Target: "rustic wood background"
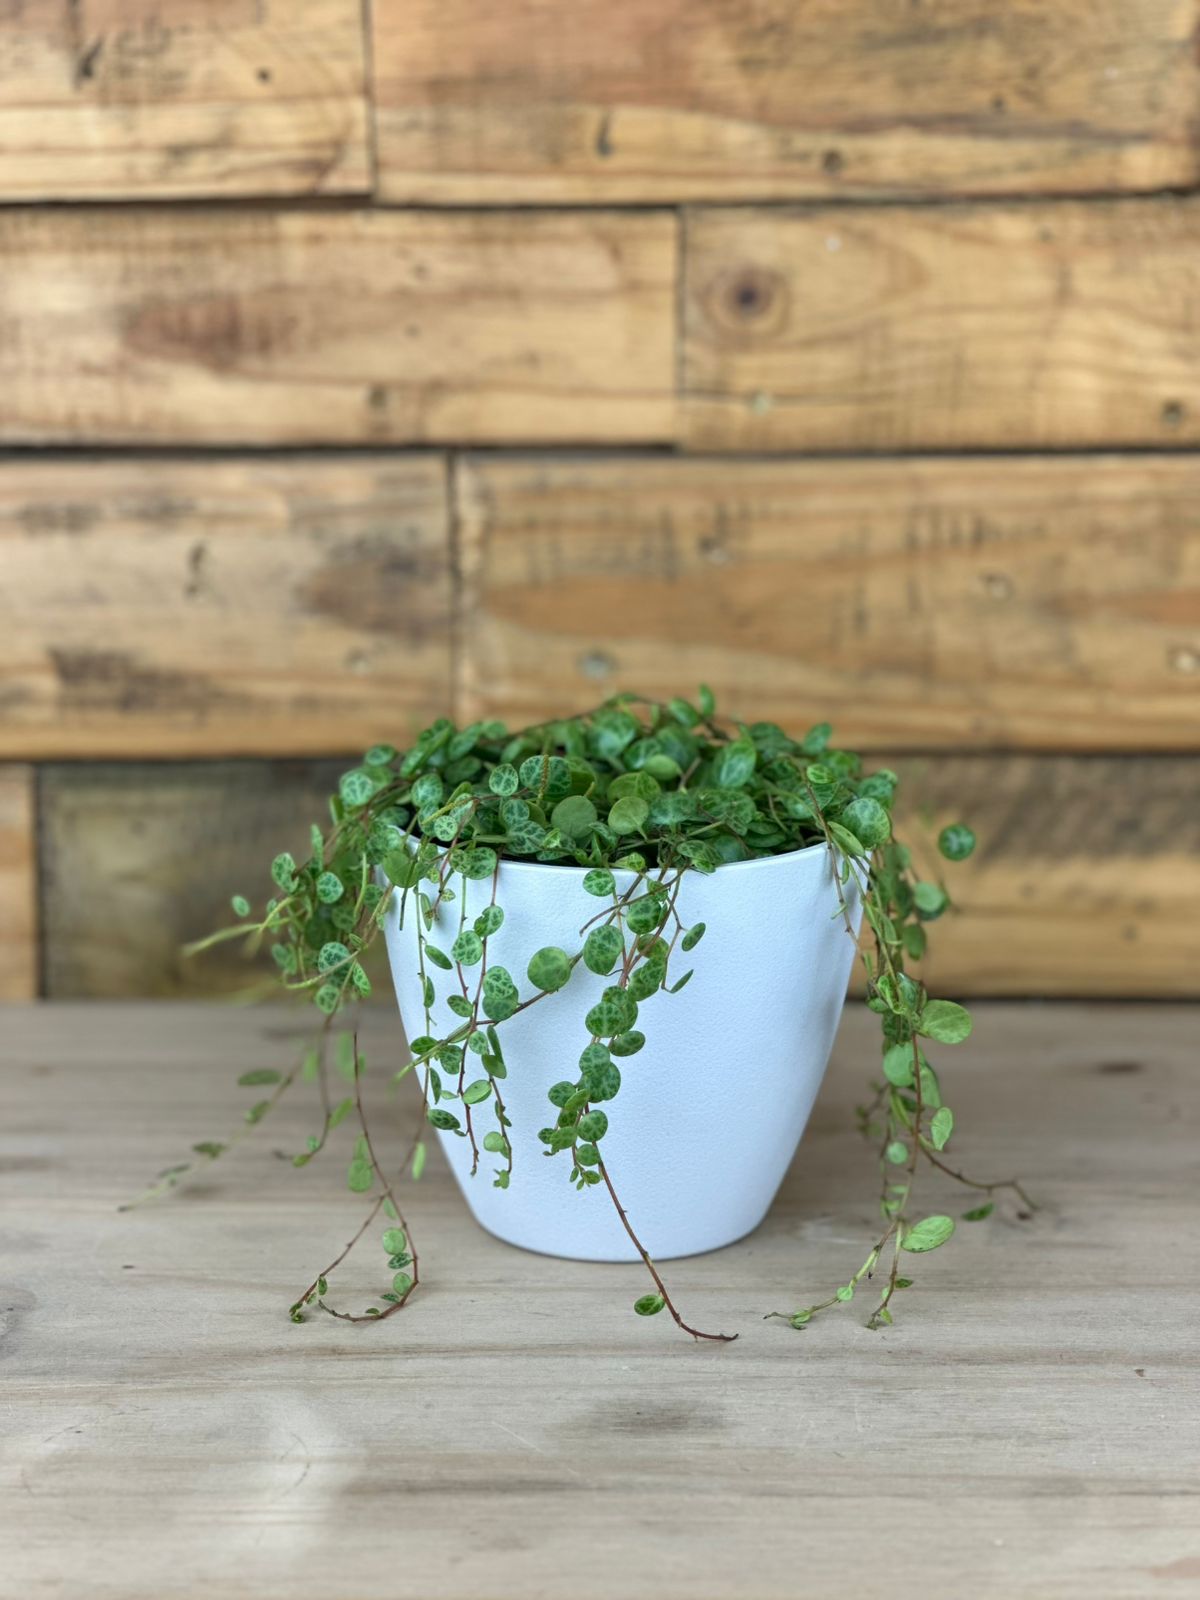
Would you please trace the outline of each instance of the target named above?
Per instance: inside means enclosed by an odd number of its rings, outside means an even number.
[[[261,889],[261,860],[302,836],[341,760],[445,710],[525,718],[631,686],[670,693],[709,680],[728,706],[798,727],[828,715],[844,738],[903,770],[917,834],[962,813],[982,836],[935,956],[938,985],[969,995],[1200,994],[1200,305],[1200,0],[1060,0],[1041,8],[983,0],[503,0],[23,0],[0,17],[0,995],[203,993],[252,981],[233,955],[185,964],[177,947],[219,918],[231,892]]]

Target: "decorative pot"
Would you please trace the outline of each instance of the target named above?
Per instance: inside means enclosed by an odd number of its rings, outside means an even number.
[[[647,1036],[643,1050],[620,1060],[621,1093],[603,1106],[610,1120],[601,1151],[617,1193],[650,1256],[662,1260],[713,1250],[743,1237],[762,1221],[796,1151],[825,1071],[856,950],[839,910],[833,865],[824,843],[797,852],[722,866],[709,876],[689,870],[680,886],[677,909],[684,926],[705,922],[705,936],[692,952],[671,957],[672,982],[692,966],[695,975],[680,994],[658,993],[639,1006],[638,1028]],[[577,1191],[569,1182],[570,1153],[547,1156],[536,1135],[557,1118],[546,1092],[555,1082],[577,1080],[579,1055],[589,1041],[583,1017],[611,980],[592,974],[580,961],[565,986],[498,1027],[508,1073],[502,1085],[514,1160],[510,1188],[495,1188],[492,1173],[502,1160],[483,1151],[473,1179],[468,1139],[439,1130],[442,1146],[475,1218],[485,1230],[512,1244],[545,1254],[590,1261],[630,1261],[639,1259],[603,1184]],[[496,894],[506,919],[487,944],[489,964],[507,967],[524,998],[536,992],[525,977],[529,958],[551,944],[573,953],[581,947],[580,929],[608,904],[583,890],[583,868],[503,860]],[[426,1031],[417,955],[417,912],[411,892],[401,926],[399,891],[387,913],[386,940],[401,1015],[410,1039]],[[438,993],[431,1032],[441,1038],[462,1024],[444,1005],[454,975],[430,967]],[[461,899],[439,907],[429,939],[447,951],[460,928]],[[466,900],[468,925],[492,898],[492,879],[453,883]],[[490,1100],[476,1109],[477,1137],[497,1124]],[[853,879],[844,889],[856,936],[862,908]],[[626,891],[635,875],[617,872],[618,889]]]

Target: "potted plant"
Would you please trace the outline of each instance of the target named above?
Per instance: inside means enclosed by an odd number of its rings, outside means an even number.
[[[331,1035],[333,1018],[372,989],[363,958],[383,934],[412,1056],[395,1077],[411,1076],[476,1219],[502,1240],[557,1256],[644,1262],[652,1283],[633,1309],[647,1317],[664,1310],[695,1338],[731,1339],[690,1326],[671,1299],[659,1262],[734,1242],[761,1222],[795,1152],[825,1070],[863,920],[868,1007],[880,1016],[882,1059],[859,1125],[881,1150],[881,1233],[860,1265],[826,1298],[784,1317],[797,1329],[878,1275],[868,1326],[891,1323],[907,1257],[939,1247],[956,1226],[948,1215],[918,1216],[913,1191],[923,1167],[938,1167],[983,1196],[964,1216],[981,1220],[1003,1187],[1030,1204],[1016,1180],[982,1183],[956,1170],[943,1153],[955,1124],[926,1044],[957,1044],[971,1032],[967,1010],[928,993],[907,970],[950,901],[941,882],[919,881],[890,821],[898,778],[832,746],[827,723],[796,739],[772,723],[719,720],[710,690],[691,702],[618,695],[591,712],[510,733],[500,722],[434,723],[404,752],[379,744],[341,779],[328,828],[313,826],[307,862],[281,853],[270,866],[275,892],[257,918],[238,895],[239,924],[200,943],[237,936],[268,942],[284,989],[309,995],[324,1019],[314,1043],[289,1074],[250,1072],[241,1081],[273,1089],[246,1114],[253,1126],[297,1079],[317,1081],[323,1128],[293,1160],[306,1166],[350,1117],[357,1129],[346,1181],[370,1206],[354,1244],[377,1222],[390,1280],[377,1305],[355,1314],[332,1305],[328,1281],[351,1247],[318,1273],[289,1310],[298,1322],[310,1306],[353,1321],[384,1319],[407,1304],[419,1282],[418,1256],[396,1192],[402,1176],[419,1179],[427,1147],[422,1132],[389,1177],[362,1100],[362,1061],[352,1034]],[[954,862],[971,854],[975,836],[959,823],[940,833],[940,855]],[[347,1092],[332,1090],[329,1039]],[[195,1153],[214,1160],[228,1145],[205,1141]],[[151,1193],[178,1182],[187,1166],[172,1169]]]

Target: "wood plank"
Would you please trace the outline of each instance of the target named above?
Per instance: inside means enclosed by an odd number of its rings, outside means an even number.
[[[1148,189],[1193,183],[1197,178],[1195,0],[1060,0],[1053,8],[998,7],[989,0],[955,0],[932,7],[900,7],[891,0],[820,0],[800,6],[780,0],[518,0],[500,7],[482,0],[374,0],[374,55],[381,193],[386,199],[430,204],[529,201],[735,199]]]
[[[477,455],[463,458],[455,480],[465,589],[460,688],[466,708],[525,722],[585,707],[624,686],[666,698],[707,680],[731,710],[797,727],[828,718],[851,748],[1196,749],[1200,683],[1200,470],[1191,457],[859,461],[855,462]]]
[[[356,0],[43,0],[20,0],[0,17],[0,193],[3,200],[136,199],[364,193],[371,187],[368,157],[363,26]]]
[[[118,209],[0,213],[0,270],[5,286],[0,439],[7,442],[260,444],[668,440],[674,428],[676,218],[666,213],[432,214],[311,209]]]
[[[941,869],[962,913],[943,918],[931,932],[930,982],[957,995],[1192,997],[1200,995],[1192,933],[1200,891],[1200,758],[944,756],[934,760],[880,754],[904,779],[903,828],[927,876]],[[226,923],[232,893],[265,898],[267,865],[277,850],[304,848],[310,820],[320,820],[342,764],[242,763],[190,765],[49,765],[41,773],[46,992],[57,998],[237,992],[271,978],[268,966],[249,967],[229,945],[191,963],[180,960],[179,946]],[[931,847],[938,827],[954,819],[970,821],[981,841],[973,861],[947,869]]]
[[[38,992],[37,897],[37,852],[33,770],[25,765],[0,765],[0,1000],[32,999]]]
[[[327,798],[350,761],[285,761],[144,765],[74,764],[41,768],[41,832],[46,994],[55,997],[174,996],[184,994],[242,994],[267,985],[268,967],[248,964],[239,945],[224,944],[197,958],[184,958],[183,945],[235,921],[229,899],[239,892],[261,907],[271,890],[268,870],[272,857],[282,849],[307,857],[310,824],[328,819]]]
[[[558,1262],[508,1248],[472,1225],[435,1149],[419,1187],[405,1194],[423,1282],[403,1314],[375,1328],[286,1320],[285,1306],[351,1235],[365,1207],[343,1179],[353,1130],[301,1175],[271,1153],[297,1150],[317,1125],[313,1093],[285,1101],[245,1146],[162,1205],[118,1213],[132,1186],[200,1138],[225,1137],[255,1092],[232,1087],[246,1067],[288,1069],[302,1046],[297,1015],[191,1006],[32,1007],[6,1017],[7,1088],[3,1164],[6,1416],[0,1510],[20,1534],[5,1556],[13,1592],[44,1600],[70,1589],[104,1600],[220,1595],[277,1600],[304,1575],[315,1594],[418,1594],[425,1600],[552,1600],[567,1570],[577,1600],[716,1600],[787,1592],[842,1593],[852,1553],[854,1595],[960,1600],[1118,1600],[1186,1593],[1200,1543],[1200,1408],[1194,1371],[1195,1285],[1186,1251],[1197,1138],[1194,1012],[1181,1008],[982,1007],[971,1043],[943,1054],[964,1164],[990,1175],[1022,1174],[1042,1207],[1025,1223],[1007,1205],[917,1265],[895,1328],[866,1335],[855,1303],[800,1335],[761,1316],[844,1279],[851,1254],[873,1234],[873,1159],[853,1131],[852,1109],[877,1048],[874,1020],[852,1006],[802,1151],[767,1220],[749,1241],[668,1267],[672,1289],[700,1322],[741,1333],[733,1346],[700,1348],[628,1309],[644,1283],[640,1267]],[[414,1111],[407,1093],[389,1117],[381,1078],[403,1050],[395,1017],[382,1008],[364,1024],[368,1101],[377,1105],[385,1160],[398,1159]],[[339,1303],[359,1307],[378,1289],[383,1259],[374,1240],[335,1283]],[[936,1507],[936,1561],[923,1540],[863,1537],[866,1529],[904,1525],[915,1507]],[[933,1188],[935,1209],[965,1210],[960,1189]],[[46,1241],[70,1238],[69,1271]],[[580,1559],[582,1526],[603,1559]],[[403,1577],[397,1573],[396,1528],[404,1530]]]
[[[346,456],[176,459],[12,459],[0,465],[0,563],[6,580],[0,595],[0,754],[79,759],[98,756],[296,755],[359,751],[385,735],[397,741],[445,709],[450,681],[450,563],[444,462],[436,456]]]
[[[1200,329],[1192,312],[1200,289],[1200,199],[1167,197],[1157,199],[963,206],[696,212],[687,227],[682,426],[690,446],[729,449],[907,450],[917,448],[1175,446],[1200,443]]]
[[[1200,897],[1200,757],[1030,757],[960,756],[925,758],[901,755],[887,763],[902,777],[896,820],[923,877],[944,880],[957,908],[931,925],[922,978],[939,992],[997,996],[1200,997],[1194,913]],[[959,819],[972,824],[980,843],[967,863],[944,863],[934,847],[939,828]]]

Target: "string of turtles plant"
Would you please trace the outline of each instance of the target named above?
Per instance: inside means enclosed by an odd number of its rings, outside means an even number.
[[[468,1141],[475,1175],[485,1155],[496,1158],[491,1180],[502,1189],[520,1178],[505,1098],[504,1023],[567,986],[579,965],[610,980],[584,1016],[576,1075],[550,1087],[548,1121],[536,1137],[578,1189],[603,1185],[654,1286],[633,1307],[643,1317],[667,1310],[681,1330],[699,1339],[730,1340],[687,1323],[623,1206],[604,1155],[610,1115],[617,1115],[623,1063],[643,1049],[645,1008],[662,993],[676,997],[693,974],[679,968],[706,930],[680,920],[680,890],[689,872],[712,873],[726,863],[784,853],[824,841],[835,861],[839,914],[854,937],[846,888],[856,880],[869,933],[866,1004],[881,1019],[882,1059],[870,1100],[857,1110],[860,1129],[879,1149],[881,1233],[858,1268],[826,1298],[780,1317],[797,1330],[882,1276],[868,1327],[892,1323],[894,1296],[911,1286],[904,1260],[944,1245],[955,1229],[950,1215],[916,1215],[915,1191],[921,1171],[933,1168],[979,1194],[964,1219],[981,1221],[1004,1189],[1033,1209],[1019,1181],[979,1181],[952,1164],[945,1151],[956,1126],[925,1046],[966,1040],[972,1020],[963,1006],[931,995],[905,968],[925,953],[928,928],[951,903],[943,883],[916,877],[909,849],[892,835],[895,772],[866,772],[858,755],[833,748],[828,723],[795,740],[773,723],[718,720],[711,692],[702,686],[696,701],[657,702],[625,693],[584,714],[511,733],[500,722],[434,723],[405,751],[377,744],[341,779],[327,828],[313,826],[308,860],[280,853],[270,867],[275,891],[258,917],[241,895],[232,902],[240,921],[192,948],[235,937],[268,944],[284,990],[308,996],[324,1019],[315,1043],[290,1072],[248,1071],[239,1082],[272,1090],[246,1112],[246,1130],[258,1124],[296,1080],[316,1083],[322,1123],[293,1162],[304,1167],[325,1150],[339,1124],[353,1117],[357,1130],[346,1183],[371,1202],[358,1231],[289,1308],[295,1322],[312,1306],[349,1321],[383,1320],[406,1305],[420,1282],[417,1250],[396,1193],[402,1178],[419,1179],[427,1150],[419,1133],[390,1176],[380,1159],[362,1097],[363,1060],[354,1035],[330,1032],[333,1019],[372,988],[363,964],[394,894],[417,920],[416,958],[424,1001],[424,1026],[397,1078],[416,1076],[427,1124]],[[501,864],[505,858],[580,865],[597,908],[572,951],[548,945],[529,960],[525,988],[492,954],[504,921]],[[381,1215],[390,1286],[362,1314],[341,1310],[329,1298],[329,1279]],[[975,848],[971,829],[955,823],[938,836],[941,857],[960,862]],[[458,901],[457,933],[447,950],[431,941],[437,911]],[[490,881],[489,903],[469,920],[465,884]],[[195,1163],[169,1168],[142,1199],[176,1185]],[[216,1160],[232,1141],[194,1145],[196,1157]],[[439,1003],[454,1017],[451,1028],[434,1025]]]

